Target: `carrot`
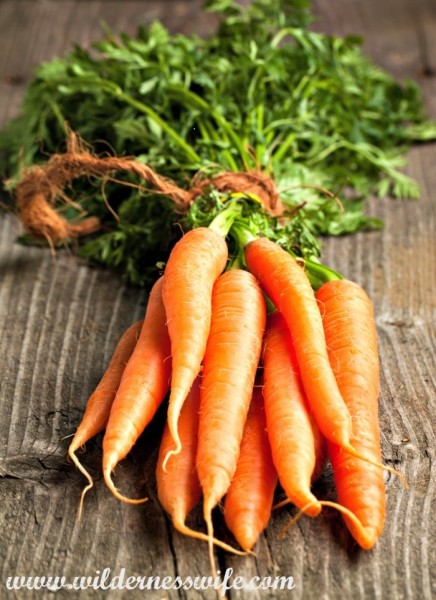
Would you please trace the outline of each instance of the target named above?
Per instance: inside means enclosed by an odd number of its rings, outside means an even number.
[[[204,541],[208,541],[208,536],[203,533],[193,530],[186,525],[186,518],[199,501],[202,493],[196,469],[196,457],[198,442],[198,429],[200,397],[200,382],[198,377],[194,382],[181,410],[179,421],[179,433],[182,446],[181,452],[173,457],[166,470],[162,469],[164,459],[173,442],[167,422],[164,430],[160,446],[156,472],[157,489],[159,501],[170,516],[175,529],[185,535]],[[218,540],[214,538],[214,544],[228,551],[239,554],[245,554]]]
[[[282,314],[289,328],[294,345],[304,389],[312,412],[319,429],[326,439],[364,460],[371,461],[370,457],[364,457],[351,445],[352,431],[352,424],[349,411],[342,397],[328,357],[322,320],[310,282],[303,269],[291,255],[275,243],[265,238],[257,238],[245,246],[245,257],[249,269],[260,281],[262,286],[272,301]]]
[[[246,271],[239,269],[233,269],[220,276],[213,289],[211,327],[203,363],[203,375],[199,429],[199,440],[197,458],[197,469],[204,496],[203,512],[210,540],[209,551],[212,566],[213,566],[212,525],[212,510],[226,493],[228,489],[236,468],[244,426],[246,420],[261,351],[262,339],[266,318],[266,309],[265,300],[254,276]]]
[[[199,501],[201,496],[201,489],[196,470],[195,462],[198,440],[198,414],[200,398],[199,382],[197,378],[192,386],[181,411],[179,421],[179,432],[182,445],[182,450],[169,464],[165,472],[162,467],[164,459],[173,442],[167,421],[161,440],[156,472],[158,498],[164,508],[169,514],[176,529],[182,533],[187,533],[185,523],[186,517]]]
[[[162,299],[163,276],[154,285],[151,291],[141,332],[135,348],[124,370],[118,390],[112,406],[103,441],[103,474],[108,487],[116,497],[124,501],[137,504],[147,499],[129,499],[122,495],[115,487],[110,475],[117,463],[127,455],[147,425],[152,419],[168,391],[171,372],[170,343],[166,323],[166,314]]]
[[[171,253],[165,269],[163,289],[163,299],[166,310],[169,335],[171,340],[172,368],[171,389],[168,412],[168,424],[175,446],[172,450],[169,450],[163,464],[164,470],[170,456],[180,452],[181,444],[178,432],[178,419],[182,405],[200,369],[205,350],[210,327],[212,290],[215,281],[225,267],[228,255],[227,247],[224,237],[212,229],[202,227],[190,231],[176,244]]]
[[[111,407],[125,367],[133,351],[142,327],[143,321],[141,320],[130,326],[119,340],[107,369],[95,390],[89,398],[81,423],[77,429],[68,450],[68,454],[76,466],[88,480],[88,484],[82,492],[78,518],[80,518],[85,494],[93,487],[93,479],[77,458],[76,451],[93,437],[105,429],[109,416]]]
[[[378,464],[381,460],[380,437],[378,420],[379,366],[376,329],[371,301],[360,286],[348,280],[327,282],[318,291],[316,295],[322,315],[330,361],[341,392],[350,412],[353,423],[353,445],[360,454],[370,457]],[[386,505],[384,479],[381,471],[372,465],[362,461],[342,450],[337,444],[328,443],[328,451],[332,464],[339,502],[357,516],[361,526],[344,514],[345,522],[352,535],[362,548],[370,550],[382,532]]]
[[[255,386],[242,438],[236,470],[225,499],[224,508],[224,517],[227,525],[240,545],[245,550],[251,550],[270,519],[275,489],[277,482],[277,473],[272,460],[270,444],[268,439],[262,390],[261,386]]]
[[[290,333],[282,314],[276,311],[268,316],[263,352],[265,413],[274,464],[277,470],[280,482],[289,500],[301,509],[310,504],[306,514],[317,516],[321,510],[321,505],[311,491],[311,483],[321,474],[326,453],[325,441],[310,413],[301,380]]]

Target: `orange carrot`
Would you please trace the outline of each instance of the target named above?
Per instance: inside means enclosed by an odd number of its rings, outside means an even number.
[[[329,440],[356,455],[356,450],[351,446],[352,424],[348,409],[341,395],[328,358],[322,321],[311,285],[303,269],[291,255],[275,243],[265,238],[257,238],[246,246],[245,255],[248,268],[259,279],[264,290],[282,314],[289,328],[294,345],[305,393],[316,422],[322,434]]]
[[[274,463],[277,470],[280,482],[289,500],[302,510],[308,504],[306,515],[317,516],[321,510],[321,505],[311,491],[311,482],[319,476],[323,468],[326,450],[325,441],[311,415],[303,389],[290,333],[281,312],[275,311],[268,318],[265,336],[263,357],[264,373],[264,392],[267,429]]]
[[[201,489],[195,465],[198,440],[198,414],[200,399],[199,381],[197,379],[191,388],[180,414],[179,423],[179,432],[183,450],[170,461],[165,472],[162,467],[164,459],[173,442],[167,422],[163,433],[160,445],[158,461],[156,471],[158,497],[162,505],[171,517],[175,528],[182,533],[186,533],[185,528],[186,517],[199,501],[201,496]]]
[[[76,455],[77,450],[93,437],[105,429],[113,402],[124,370],[137,342],[142,327],[143,321],[141,320],[130,326],[119,340],[107,369],[97,387],[89,399],[81,422],[68,449],[68,453],[73,462],[88,480],[88,484],[82,492],[79,514],[79,519],[85,494],[93,485],[93,479],[81,464]]]
[[[226,523],[240,545],[245,550],[251,550],[270,519],[275,489],[277,482],[277,473],[272,460],[270,444],[268,439],[262,390],[261,386],[255,386],[243,434],[238,461],[235,473],[226,496],[224,506],[224,515]]]
[[[372,304],[365,292],[359,285],[346,280],[328,282],[321,287],[316,294],[323,320],[330,361],[341,392],[350,412],[353,423],[353,433],[352,444],[361,455],[370,456],[376,462],[381,462],[380,437],[378,419],[379,367],[376,332]],[[342,450],[337,444],[328,443],[328,450],[333,469],[339,502],[355,514],[362,526],[344,515],[345,522],[351,533],[362,548],[370,550],[382,532],[386,506],[384,479],[381,471],[372,465],[362,461]]]
[[[182,446],[181,452],[173,457],[169,463],[166,471],[162,469],[164,457],[173,445],[173,441],[167,423],[164,430],[160,446],[156,474],[158,498],[163,507],[168,513],[176,530],[185,535],[208,542],[208,536],[204,533],[193,530],[186,525],[186,518],[199,501],[201,497],[201,489],[196,469],[196,457],[198,442],[198,429],[200,397],[200,383],[198,377],[194,382],[181,410],[179,420],[179,433]],[[228,551],[239,554],[244,554],[215,538],[213,543]]]
[[[211,229],[202,227],[190,231],[176,244],[172,251],[166,266],[164,275],[163,298],[166,310],[169,335],[171,340],[171,351],[173,368],[168,413],[168,424],[175,446],[165,457],[163,466],[165,470],[168,458],[181,451],[181,444],[178,433],[178,419],[182,405],[200,369],[205,350],[210,327],[212,290],[215,281],[225,267],[228,256],[227,246],[224,237]]]
[[[121,495],[115,487],[111,478],[111,474],[117,463],[127,455],[147,425],[152,419],[168,391],[171,372],[170,343],[166,323],[166,315],[162,297],[163,276],[154,285],[150,294],[143,326],[135,348],[124,370],[118,390],[112,406],[103,441],[103,472],[106,483],[116,497],[126,502],[139,503],[147,499],[132,500]]]
[[[228,489],[236,468],[244,426],[246,419],[261,351],[262,339],[266,318],[266,309],[265,300],[254,276],[240,269],[234,269],[225,273],[218,278],[213,290],[211,327],[203,363],[203,381],[201,391],[201,404],[199,428],[199,441],[197,457],[197,469],[204,496],[203,512],[210,540],[209,549],[211,562],[213,566],[212,525],[212,510],[225,494]]]

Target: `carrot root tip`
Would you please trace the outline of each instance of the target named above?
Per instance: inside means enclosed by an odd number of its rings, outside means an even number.
[[[351,521],[356,528],[359,534],[358,539],[355,538],[358,543],[363,549],[368,550],[372,548],[378,537],[377,531],[373,528],[365,527],[358,517],[349,509],[342,505],[336,502],[325,500],[319,500],[319,505],[334,508],[340,512]],[[300,518],[313,503],[309,503],[300,510],[280,531],[278,535],[279,539],[283,538],[287,532]],[[284,506],[287,502],[284,500],[275,506]]]
[[[93,479],[87,470],[83,466],[75,453],[77,448],[71,444],[68,453],[69,456],[75,465],[88,481],[88,483],[82,491],[80,499],[78,512],[77,515],[77,521],[80,521],[82,516],[83,512],[84,499],[86,494],[94,485]]]
[[[209,536],[201,532],[196,531],[187,526],[184,521],[175,519],[173,519],[173,524],[175,528],[178,532],[182,534],[202,541],[209,542]],[[253,551],[239,550],[228,544],[214,537],[213,540],[213,544],[218,547],[228,552],[235,554],[239,556],[245,556],[248,554],[254,555]]]
[[[112,468],[108,468],[104,470],[104,478],[107,485],[109,489],[116,498],[123,502],[136,505],[144,503],[148,501],[148,497],[137,499],[130,498],[120,493],[115,486],[112,479],[111,474]]]
[[[313,518],[318,516],[322,509],[322,503],[315,498],[308,502],[301,508],[301,512]],[[287,505],[292,503],[292,499],[286,498],[284,500],[280,501],[274,505],[273,504],[272,511],[277,510]]]
[[[335,502],[325,500],[319,502],[324,506],[328,506],[333,508],[337,510],[350,519],[360,534],[358,542],[360,546],[364,549],[369,550],[374,544],[377,538],[377,535],[374,528],[365,527],[361,521],[351,510],[340,504]]]
[[[168,451],[162,463],[162,469],[164,473],[168,473],[167,466],[168,462],[171,457],[174,456],[178,455],[181,451],[182,448],[181,443],[179,439],[177,439],[176,442],[176,446],[173,450]]]
[[[318,504],[324,505],[322,501],[317,501],[313,502],[310,502],[301,508],[297,513],[280,531],[278,535],[278,539],[283,539],[290,528],[306,513],[309,508]],[[276,507],[283,506],[291,501],[287,499],[275,505]]]
[[[213,542],[214,538],[213,523],[212,518],[213,502],[209,499],[205,498],[204,503],[203,512],[207,530],[208,546],[209,560],[211,568],[212,577],[216,580],[217,572],[215,563],[214,550],[214,546]]]

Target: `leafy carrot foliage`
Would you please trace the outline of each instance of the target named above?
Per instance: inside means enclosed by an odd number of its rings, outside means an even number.
[[[209,38],[171,33],[159,21],[140,28],[135,36],[113,33],[106,28],[104,37],[90,48],[76,47],[65,56],[40,64],[27,90],[20,115],[11,121],[0,135],[0,173],[14,181],[21,166],[45,160],[50,153],[62,151],[66,135],[65,122],[97,151],[134,156],[185,186],[200,168],[206,173],[224,169],[234,171],[258,167],[273,176],[290,211],[300,206],[290,227],[290,243],[304,253],[319,254],[318,235],[341,235],[381,225],[364,214],[364,200],[370,195],[402,197],[418,197],[417,183],[400,171],[405,163],[405,152],[412,142],[436,138],[436,125],[425,119],[420,91],[414,82],[399,83],[369,60],[362,51],[362,40],[356,37],[334,37],[310,30],[310,3],[305,0],[255,0],[245,9],[232,0],[213,0],[204,7],[219,16],[219,27]],[[107,185],[104,198],[100,187],[83,180],[73,187],[85,212],[103,215],[106,231],[85,244],[83,254],[122,271],[129,280],[139,285],[148,279],[150,260],[164,259],[179,230],[172,225],[178,219],[158,195],[144,195],[136,189]],[[344,211],[320,189],[325,187],[341,199]],[[118,221],[106,208],[105,199],[119,217]]]

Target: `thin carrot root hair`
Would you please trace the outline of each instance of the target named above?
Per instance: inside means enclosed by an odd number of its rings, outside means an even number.
[[[206,524],[207,530],[206,538],[208,543],[208,552],[212,578],[216,581],[217,580],[218,574],[215,562],[214,549],[214,534],[212,518],[212,511],[214,507],[213,501],[209,498],[204,500],[204,519]],[[217,590],[217,593],[219,600],[225,600],[226,596],[219,590]]]
[[[125,496],[119,492],[114,483],[111,476],[112,469],[109,467],[103,471],[105,481],[109,489],[116,498],[123,502],[136,505],[144,503],[148,501],[148,497],[144,497],[139,499],[135,499]]]
[[[323,505],[323,501],[317,500],[315,501],[317,502],[313,501],[309,502],[302,507],[297,514],[297,515],[294,520],[298,520],[302,514],[306,514],[307,510],[313,506],[319,505]],[[289,504],[292,504],[292,500],[288,498],[283,499],[285,500],[280,501],[274,505],[273,504],[272,510],[274,511],[279,509]]]
[[[212,577],[216,579],[217,575],[217,571],[215,562],[214,549],[214,534],[212,518],[212,511],[214,507],[213,500],[210,498],[205,498],[203,507],[204,519],[206,524],[208,545],[209,560],[211,568]]]
[[[182,534],[192,538],[207,542],[209,543],[210,539],[209,535],[202,532],[195,531],[186,525],[182,519],[174,519],[173,524],[176,530]],[[214,537],[213,538],[213,545],[217,546],[226,551],[234,554],[240,556],[245,556],[248,554],[255,556],[254,552],[247,550],[239,550],[228,544]]]
[[[284,500],[278,502],[272,506],[272,511],[278,510],[279,509],[291,503],[291,501],[289,498],[285,498]],[[315,503],[309,503],[308,505],[310,506],[314,504]]]
[[[83,488],[80,499],[79,503],[79,507],[77,515],[77,521],[80,521],[83,511],[84,499],[86,494],[94,485],[94,481],[92,477],[82,464],[76,454],[77,447],[71,445],[68,451],[69,456],[75,465],[79,470],[86,478],[88,480],[88,484]]]
[[[316,503],[310,502],[301,508],[297,513],[280,531],[277,538],[281,539],[285,536],[288,531],[306,512],[306,510]],[[272,508],[275,509],[280,508],[292,502],[288,499],[286,499],[276,505]],[[317,502],[323,504],[323,501],[319,501]]]
[[[348,452],[355,457],[360,459],[374,466],[382,469],[387,471],[393,475],[398,477],[406,490],[408,490],[409,486],[405,475],[395,469],[394,468],[372,459],[360,453],[351,445],[344,446],[344,450]]]
[[[349,518],[360,532],[364,538],[365,537],[365,533],[363,524],[360,520],[352,511],[340,504],[336,502],[325,500],[320,500],[319,502],[322,506],[326,506],[331,507],[337,510]],[[313,503],[308,503],[283,527],[279,533],[278,537],[281,539],[285,536],[288,531],[300,518]],[[288,499],[278,504],[284,505],[291,502]]]
[[[176,420],[172,422],[168,415],[168,424],[171,436],[175,444],[175,448],[167,452],[162,463],[162,470],[166,473],[168,472],[167,467],[168,462],[171,457],[180,454],[181,450],[182,450],[182,446],[179,434]]]
[[[358,458],[378,468],[385,470],[398,477],[405,488],[406,489],[410,489],[406,478],[402,473],[391,467],[380,462],[371,459],[363,455],[357,451],[352,445],[346,447],[346,451]],[[273,506],[271,510],[276,510],[292,502],[287,498],[281,501],[280,501]],[[306,505],[302,508],[298,514],[298,518],[305,512],[308,507],[315,505],[315,503],[311,502]],[[322,504],[328,501],[319,501],[319,504]],[[343,508],[340,504],[341,508]]]

